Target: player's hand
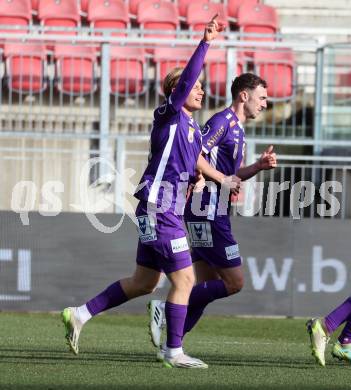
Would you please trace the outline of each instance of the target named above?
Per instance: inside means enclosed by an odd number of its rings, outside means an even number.
[[[199,193],[203,191],[204,187],[206,186],[206,182],[204,176],[200,173],[198,173],[196,177],[196,182],[193,188],[193,192]]]
[[[262,154],[260,158],[257,162],[259,170],[269,170],[277,167],[277,161],[276,154],[273,150],[273,145],[270,145]]]
[[[206,26],[205,29],[204,34],[204,38],[203,38],[205,42],[209,42],[213,40],[218,36],[219,32],[223,31],[225,29],[225,25],[224,24],[217,21],[218,14],[216,14]]]
[[[232,194],[237,195],[239,194],[241,185],[241,179],[238,177],[234,175],[230,176],[226,176],[222,179],[221,184],[222,185],[229,189]]]

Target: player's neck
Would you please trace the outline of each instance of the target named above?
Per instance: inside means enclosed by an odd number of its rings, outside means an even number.
[[[230,109],[234,112],[241,123],[244,124],[246,120],[246,116],[245,116],[243,107],[242,105],[233,103],[230,107]]]
[[[192,111],[191,111],[185,107],[183,105],[182,109],[185,114],[190,118],[192,118]]]

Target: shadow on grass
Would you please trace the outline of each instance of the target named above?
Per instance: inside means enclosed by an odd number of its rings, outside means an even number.
[[[16,364],[20,363],[33,364],[68,364],[91,365],[105,363],[105,364],[124,363],[146,363],[150,368],[150,364],[155,363],[155,353],[149,352],[144,353],[131,351],[130,352],[108,351],[104,352],[96,351],[84,351],[77,356],[68,351],[61,350],[39,349],[28,349],[22,350],[14,348],[0,349],[0,363]],[[311,369],[322,370],[312,359],[303,358],[301,359],[293,359],[288,356],[269,357],[265,356],[252,358],[248,358],[240,356],[224,356],[217,353],[215,354],[207,354],[200,357],[212,368],[220,367],[267,368]],[[328,367],[342,367],[341,362],[328,362]],[[159,368],[163,366],[158,363]]]

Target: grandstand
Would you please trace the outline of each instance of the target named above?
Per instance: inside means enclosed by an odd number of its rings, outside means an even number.
[[[260,176],[257,180],[266,183],[264,197],[269,195],[268,182],[289,180],[292,184],[309,180],[318,188],[325,180],[339,180],[344,189],[337,196],[341,208],[329,219],[346,220],[351,217],[351,115],[351,54],[350,0],[319,1],[255,0],[192,1],[140,0],[0,0],[0,165],[3,175],[0,196],[0,211],[19,210],[19,203],[14,201],[14,188],[20,181],[32,181],[35,185],[26,194],[22,210],[36,212],[43,211],[40,192],[47,181],[63,182],[64,191],[56,191],[60,202],[45,212],[80,212],[82,182],[91,201],[84,211],[112,214],[126,210],[128,203],[136,204],[128,191],[131,182],[137,184],[148,156],[148,140],[154,107],[162,102],[162,80],[170,68],[184,65],[197,41],[204,24],[215,12],[227,26],[223,39],[218,40],[208,55],[203,74],[203,82],[206,92],[203,109],[197,118],[202,125],[215,112],[230,103],[230,87],[232,79],[242,72],[254,72],[268,81],[269,104],[267,111],[259,120],[247,123],[247,164],[255,159],[266,144],[273,143],[280,157],[279,169]],[[289,193],[279,195],[270,215],[282,221],[292,213],[289,207]],[[240,198],[245,210],[241,214],[249,215],[256,208],[257,197],[248,191]],[[82,169],[90,157],[105,157],[111,164],[100,164],[82,177]],[[311,220],[319,217],[317,201],[302,210],[301,217]],[[113,178],[114,170],[122,173],[129,168],[135,169],[135,175]],[[265,209],[261,208],[255,214],[264,220]]]

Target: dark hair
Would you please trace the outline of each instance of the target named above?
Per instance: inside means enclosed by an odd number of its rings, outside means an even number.
[[[237,77],[236,77],[232,83],[231,90],[232,97],[233,101],[238,97],[239,93],[245,90],[252,90],[256,89],[259,85],[261,85],[265,88],[267,88],[267,84],[265,80],[264,80],[258,76],[252,73],[244,73]]]

